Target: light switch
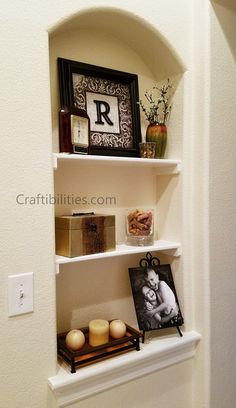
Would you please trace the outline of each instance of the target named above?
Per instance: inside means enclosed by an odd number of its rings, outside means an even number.
[[[9,316],[13,316],[26,313],[33,312],[33,272],[28,273],[13,275],[8,275],[8,302]]]

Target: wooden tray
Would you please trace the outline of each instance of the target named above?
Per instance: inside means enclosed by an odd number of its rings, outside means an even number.
[[[105,344],[98,346],[94,347],[90,346],[88,341],[89,331],[88,327],[78,329],[84,333],[85,337],[85,343],[82,349],[75,351],[71,350],[66,346],[65,339],[67,333],[58,334],[57,339],[57,353],[64,361],[70,365],[71,369],[71,373],[75,373],[76,369],[93,363],[99,361],[109,358],[115,355],[121,354],[136,349],[134,350],[140,351],[140,338],[143,338],[143,334],[126,324],[126,328],[127,328],[125,336],[120,339],[109,338],[109,342]]]

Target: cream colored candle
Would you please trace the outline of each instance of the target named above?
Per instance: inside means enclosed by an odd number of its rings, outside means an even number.
[[[89,324],[89,344],[92,346],[96,346],[104,344],[108,342],[109,340],[109,322],[105,320],[101,319],[94,319],[96,320],[92,320]]]

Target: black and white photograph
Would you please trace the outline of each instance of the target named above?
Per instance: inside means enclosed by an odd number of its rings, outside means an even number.
[[[165,265],[129,268],[129,273],[133,297],[135,309],[139,327],[140,330],[147,331],[164,328],[181,326],[184,322],[179,305],[170,265]]]
[[[140,117],[138,105],[139,96],[138,89],[138,75],[129,73],[69,60],[58,58],[59,81],[61,105],[86,111],[90,120],[90,153],[94,154],[138,157],[139,153],[139,143],[141,140],[140,121]]]

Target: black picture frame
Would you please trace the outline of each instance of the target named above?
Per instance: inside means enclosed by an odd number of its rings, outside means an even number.
[[[129,274],[134,303],[139,329],[145,331],[157,330],[166,328],[183,326],[184,320],[180,308],[172,274],[171,267],[168,263],[164,265],[153,266],[155,265],[145,267],[129,268]],[[156,313],[151,317],[154,310],[153,304],[147,305],[148,300],[144,298],[148,291],[147,289],[143,289],[145,286],[155,293],[157,296],[157,291],[148,285],[146,277],[151,269],[159,279],[159,285],[158,289],[159,293],[158,298],[153,295],[153,302],[156,298],[157,302],[156,306],[162,304],[163,310]],[[153,275],[151,271],[151,279],[153,283]],[[173,303],[173,298],[175,301],[175,306]],[[164,300],[163,297],[163,292],[164,294]]]
[[[84,109],[90,118],[90,154],[131,157],[139,157],[139,144],[141,141],[140,118],[139,105],[138,76],[133,74],[62,58],[58,58],[58,68],[60,97],[61,107]]]

